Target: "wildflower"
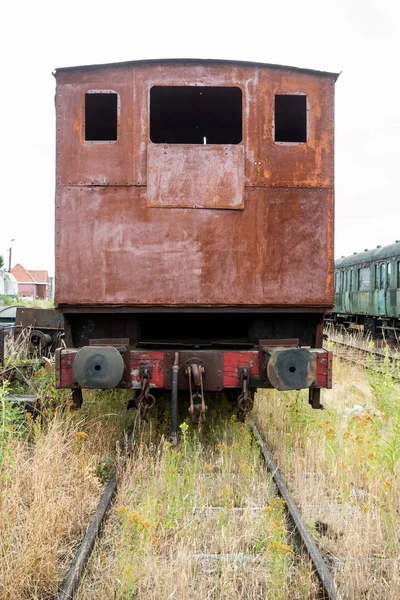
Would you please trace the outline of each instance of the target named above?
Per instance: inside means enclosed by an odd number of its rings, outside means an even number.
[[[181,426],[179,426],[183,434],[184,434],[188,431],[189,427],[189,425],[185,422],[184,422],[179,425]]]
[[[274,539],[271,543],[271,549],[276,553],[284,556],[288,556],[292,554],[292,548],[288,545]]]

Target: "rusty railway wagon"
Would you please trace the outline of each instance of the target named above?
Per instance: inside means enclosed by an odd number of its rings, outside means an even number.
[[[337,74],[283,66],[232,61],[183,59],[141,61],[56,69],[57,168],[56,205],[56,301],[64,316],[66,348],[57,351],[57,386],[71,388],[76,405],[82,403],[82,388],[132,388],[138,391],[138,401],[145,414],[160,393],[171,390],[171,438],[176,439],[178,391],[187,398],[194,421],[203,419],[208,394],[224,391],[237,400],[241,417],[251,410],[255,388],[274,387],[280,390],[308,388],[312,408],[320,408],[320,389],[331,386],[331,354],[322,348],[323,315],[333,306],[334,128],[334,86]]]

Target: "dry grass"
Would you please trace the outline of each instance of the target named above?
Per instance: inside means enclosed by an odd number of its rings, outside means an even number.
[[[206,444],[201,448],[191,428],[183,427],[181,447],[175,451],[157,435],[160,428],[165,431],[168,415],[155,415],[150,426],[144,425],[121,481],[117,498],[78,595],[78,599],[212,599],[313,599],[315,590],[307,564],[295,561],[288,539],[282,503],[276,499],[247,426],[237,422],[225,407],[222,415],[210,414],[207,421]],[[400,456],[400,393],[390,374],[371,369],[368,375],[358,367],[338,360],[334,361],[334,389],[323,393],[326,411],[311,411],[305,393],[259,392],[255,413],[304,515],[329,560],[344,599],[400,598],[399,566],[400,544],[399,500]],[[47,399],[40,419],[24,418],[0,400],[0,598],[7,600],[33,600],[53,597],[96,506],[129,418],[124,407],[129,394],[118,392],[86,392],[83,409],[77,413],[63,412],[69,394],[54,391],[52,369],[44,368],[31,380],[29,388]]]
[[[260,459],[258,446],[254,443],[248,426],[237,422],[235,418],[220,420],[214,414],[214,424],[208,427],[205,446],[201,447],[189,428],[183,427],[183,441],[177,451],[162,441],[155,444],[145,440],[138,443],[124,475],[115,507],[99,542],[78,595],[78,600],[101,599],[148,599],[175,598],[180,600],[205,599],[273,599],[313,597],[313,585],[308,567],[302,563],[294,565],[292,548],[288,544],[283,504],[275,495]]]
[[[109,469],[117,450],[125,415],[122,403],[115,400],[112,394],[97,393],[89,394],[85,409],[79,413],[64,412],[66,394],[57,393],[52,386],[54,372],[44,369],[34,379],[32,385],[42,391],[47,400],[40,416],[35,419],[13,408],[4,398],[4,389],[0,396],[0,599],[5,600],[32,600],[48,598],[55,594],[77,546],[97,505]]]
[[[368,374],[360,368],[337,359],[334,363],[334,388],[323,392],[324,411],[311,411],[304,392],[285,394],[275,391],[259,392],[256,405],[257,418],[300,506],[305,517],[316,536],[332,567],[337,584],[346,599],[367,599],[400,598],[400,522],[398,510],[400,499],[400,392],[389,373],[382,373],[372,370]]]

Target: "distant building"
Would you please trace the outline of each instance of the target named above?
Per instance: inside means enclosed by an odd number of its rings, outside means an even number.
[[[30,270],[26,269],[19,263],[11,269],[11,274],[14,276],[18,283],[18,295],[27,298],[32,298],[48,299],[48,270]]]

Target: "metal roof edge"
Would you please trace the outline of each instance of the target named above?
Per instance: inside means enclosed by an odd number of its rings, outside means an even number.
[[[249,66],[276,69],[286,69],[292,71],[299,72],[324,77],[331,77],[336,81],[341,73],[335,73],[286,65],[247,61],[223,59],[207,59],[185,58],[165,58],[161,59],[145,59],[133,61],[127,61],[96,64],[65,67],[56,68],[53,72],[55,78],[59,72],[74,71],[86,69],[97,69],[113,67],[123,67],[136,65],[138,66],[151,64],[187,63],[208,64],[222,64],[244,66]]]
[[[400,244],[399,242],[373,249],[337,259],[335,261],[335,268],[339,268],[356,266],[364,263],[382,260],[392,257],[400,257]]]

